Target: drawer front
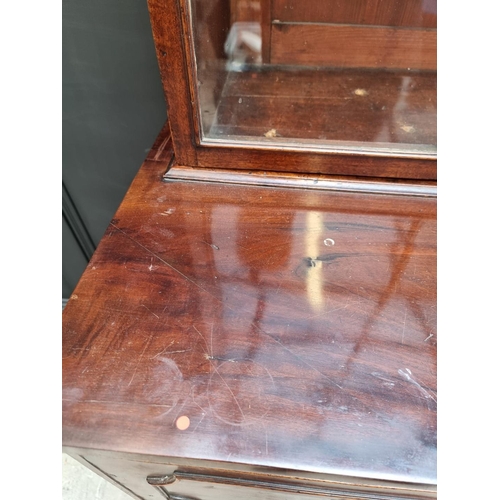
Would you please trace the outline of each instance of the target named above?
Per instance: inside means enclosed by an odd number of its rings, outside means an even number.
[[[73,448],[64,451],[84,465],[117,486],[137,500],[237,500],[244,499],[267,500],[309,500],[327,498],[338,500],[420,500],[436,498],[435,486],[410,485],[319,474],[276,469],[256,468],[239,464],[234,464],[178,459]]]
[[[358,492],[352,487],[335,487],[297,480],[280,480],[271,476],[252,479],[243,477],[177,471],[172,474],[163,476],[155,475],[148,476],[147,480],[150,485],[155,487],[167,500],[230,500],[244,498],[249,498],[259,500],[284,500],[290,498],[297,500],[311,500],[321,498],[326,498],[342,500],[391,500],[417,498],[423,498],[408,492],[399,492],[392,494],[385,492],[368,491]]]

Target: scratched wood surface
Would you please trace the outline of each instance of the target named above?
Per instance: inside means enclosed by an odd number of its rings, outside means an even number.
[[[436,199],[176,182],[162,183],[170,144],[159,140],[135,179],[63,313],[63,445],[73,447],[226,462],[278,468],[430,484],[436,482]]]

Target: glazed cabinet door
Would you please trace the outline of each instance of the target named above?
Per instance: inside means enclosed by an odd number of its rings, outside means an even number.
[[[437,31],[436,1],[366,0],[254,0],[149,0],[158,58],[169,111],[175,157],[174,167],[265,171],[431,181],[436,180],[437,134],[436,120],[437,100]],[[174,11],[183,15],[173,20]],[[176,171],[172,169],[168,175],[175,177]]]

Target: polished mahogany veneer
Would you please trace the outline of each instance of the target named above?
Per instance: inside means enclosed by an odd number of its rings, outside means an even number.
[[[172,155],[167,126],[135,179],[63,313],[63,443],[68,451],[139,498],[162,498],[162,488],[146,483],[146,475],[178,472],[177,483],[198,485],[197,498],[231,498],[236,477],[252,474],[252,491],[270,487],[269,473],[289,477],[283,499],[293,493],[305,498],[330,495],[354,481],[362,485],[353,490],[373,493],[375,498],[418,498],[436,495],[436,198],[357,193],[163,180]],[[322,486],[310,491],[304,485],[319,478]],[[134,467],[130,482],[119,474]],[[211,488],[217,481],[225,485],[221,490]]]

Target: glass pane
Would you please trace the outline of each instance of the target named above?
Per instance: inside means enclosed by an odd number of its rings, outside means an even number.
[[[197,78],[198,100],[203,143],[241,143],[297,148],[366,151],[376,151],[391,155],[435,156],[436,150],[436,0],[190,0]]]

